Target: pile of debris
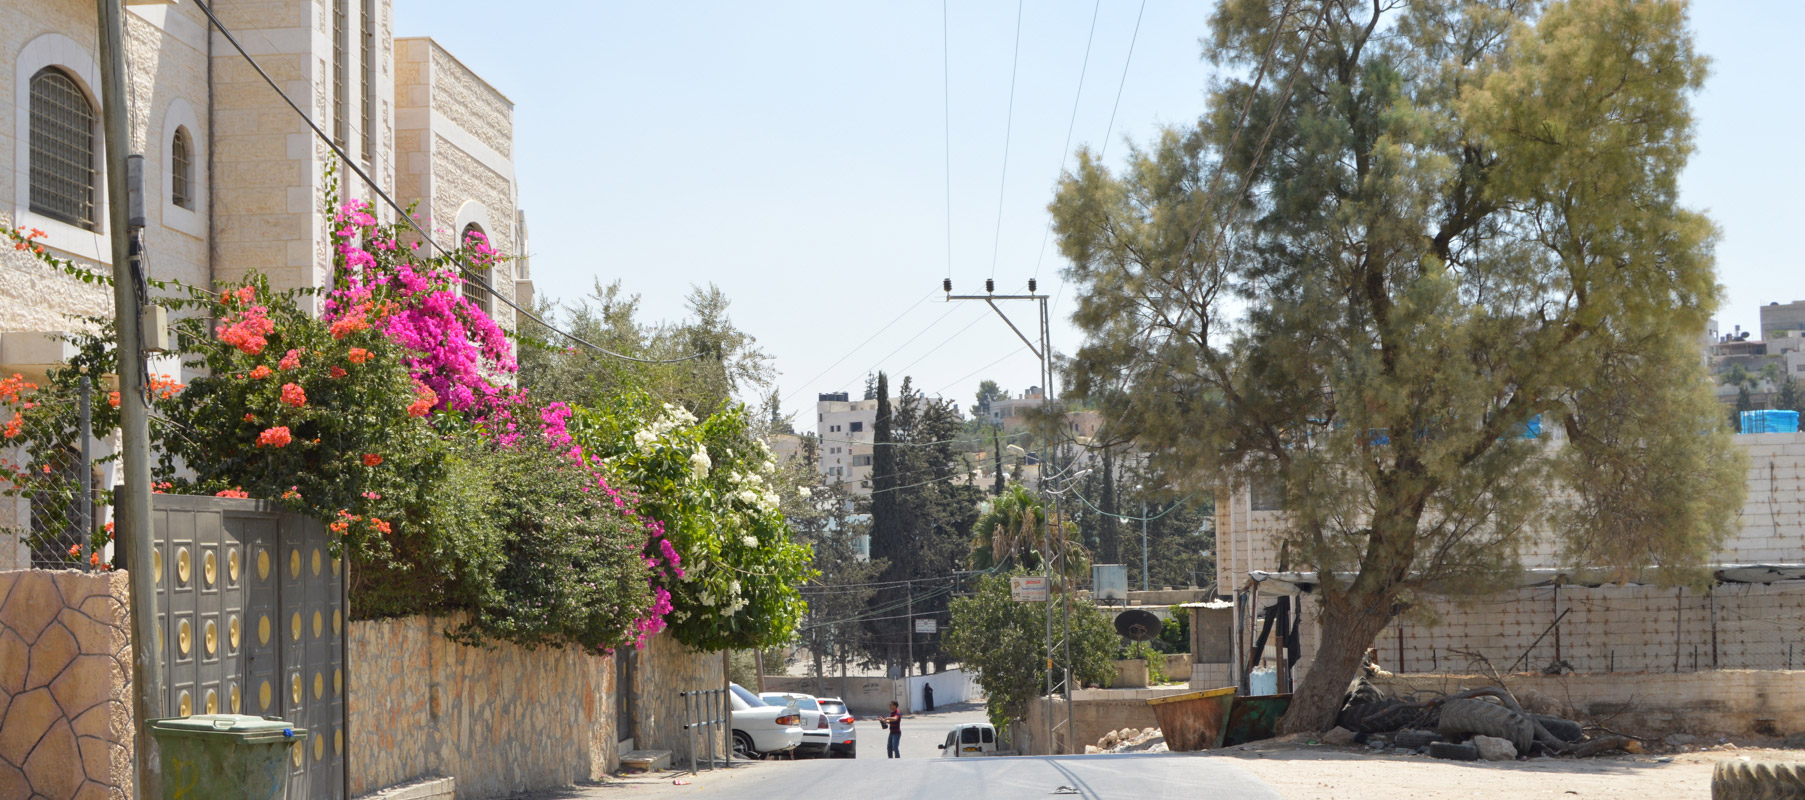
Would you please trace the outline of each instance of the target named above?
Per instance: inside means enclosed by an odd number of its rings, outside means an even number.
[[[1099,739],[1095,745],[1086,745],[1085,754],[1140,752],[1168,752],[1166,741],[1159,728],[1149,727],[1143,729],[1125,728],[1109,732]]]
[[[1509,691],[1499,688],[1479,688],[1425,701],[1414,701],[1380,696],[1356,687],[1337,719],[1338,727],[1323,735],[1324,743],[1343,745],[1364,744],[1373,751],[1399,750],[1454,760],[1509,760],[1536,755],[1566,755],[1583,757],[1616,751],[1642,753],[1642,743],[1632,738],[1613,734],[1591,735],[1577,722],[1554,713],[1539,713],[1526,709]]]

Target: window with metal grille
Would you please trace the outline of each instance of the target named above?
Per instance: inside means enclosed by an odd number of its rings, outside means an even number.
[[[334,0],[333,27],[333,86],[332,103],[334,131],[333,135],[334,143],[343,149],[348,138],[348,109],[346,101],[347,76],[348,66],[347,61],[349,45],[348,40],[348,0]]]
[[[375,93],[376,82],[375,73],[377,62],[375,43],[376,37],[376,0],[362,0],[362,68],[361,73],[362,127],[360,141],[362,156],[366,165],[374,167],[374,142],[376,98]]]
[[[474,270],[475,275],[464,275],[463,293],[464,297],[486,313],[491,313],[490,293],[478,280],[489,282],[493,279],[488,270]],[[473,233],[487,235],[477,223],[468,223],[461,232],[459,245],[470,246]]]
[[[171,187],[171,200],[174,205],[189,210],[194,210],[193,173],[193,159],[191,139],[186,127],[177,127],[171,143],[170,153]]]
[[[85,93],[72,77],[57,67],[46,67],[33,77],[30,84],[30,207],[33,212],[91,230],[95,228],[95,171],[94,167],[96,114]]]

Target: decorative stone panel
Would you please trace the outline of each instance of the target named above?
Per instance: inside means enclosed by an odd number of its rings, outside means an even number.
[[[132,732],[129,686],[131,663],[126,577],[123,572],[92,574],[73,571],[21,570],[0,573],[0,797],[91,798],[126,798],[131,796]]]

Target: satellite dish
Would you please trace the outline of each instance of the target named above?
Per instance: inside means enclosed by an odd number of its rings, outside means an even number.
[[[1115,618],[1114,627],[1120,635],[1133,641],[1142,642],[1156,638],[1162,630],[1162,621],[1154,614],[1145,610],[1136,609],[1123,612]]]

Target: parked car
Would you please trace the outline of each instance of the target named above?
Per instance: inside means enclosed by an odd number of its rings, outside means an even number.
[[[829,747],[829,757],[856,758],[856,736],[855,719],[841,698],[817,698],[823,715],[828,720],[831,733]]]
[[[819,756],[828,754],[832,734],[830,721],[823,712],[816,697],[802,693],[766,692],[758,696],[769,705],[795,709],[800,717],[800,724],[803,734],[803,741],[794,752],[797,756]]]
[[[793,751],[803,742],[803,735],[799,713],[792,709],[770,705],[751,692],[736,684],[730,684],[731,722],[734,751],[746,758],[761,758],[766,755]]]
[[[975,757],[993,755],[998,752],[996,731],[990,723],[969,723],[954,726],[949,732],[944,743],[937,746],[942,752],[943,757]]]

